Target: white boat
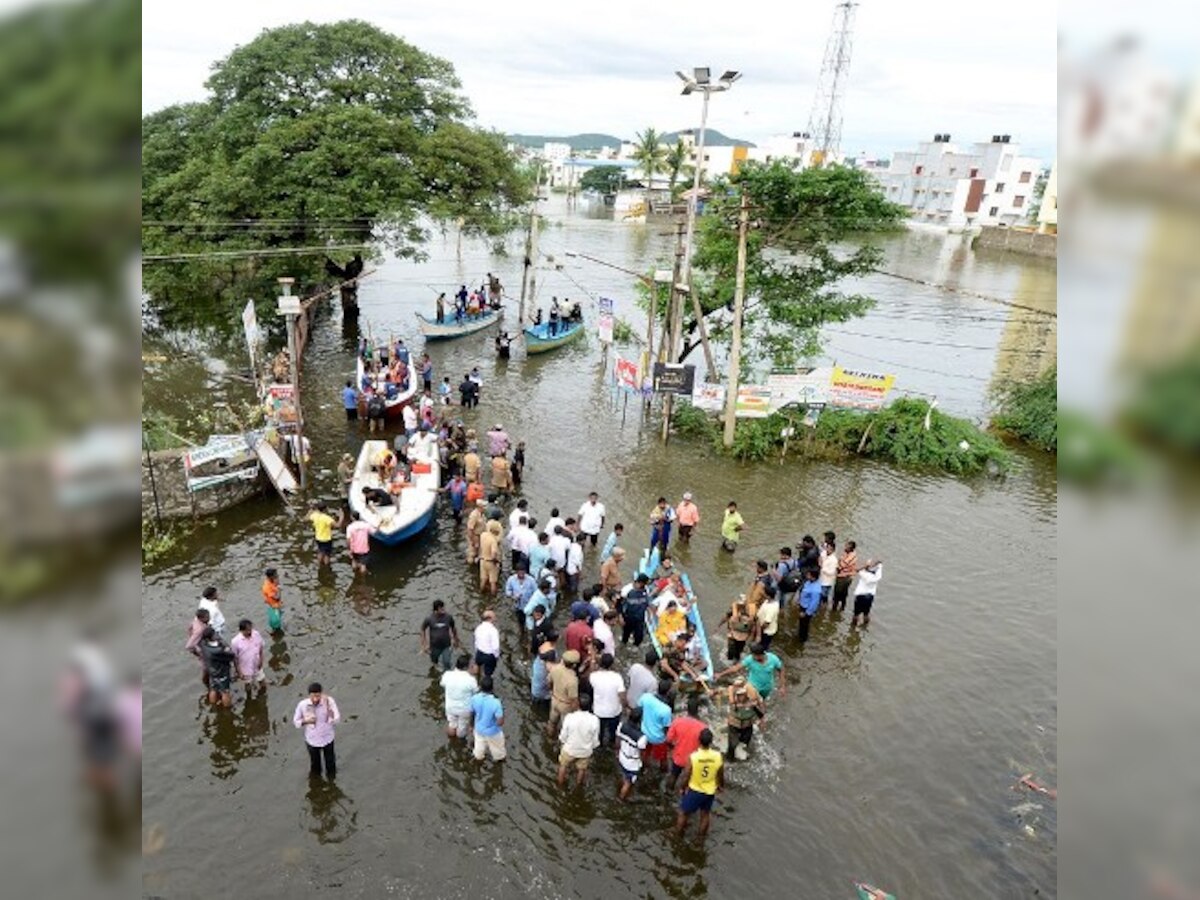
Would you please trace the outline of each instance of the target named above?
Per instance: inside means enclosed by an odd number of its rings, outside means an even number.
[[[431,522],[440,486],[440,464],[435,443],[430,454],[410,450],[409,457],[413,470],[410,484],[402,489],[395,499],[397,505],[369,508],[362,493],[363,487],[384,488],[379,475],[373,468],[374,460],[391,447],[386,440],[366,440],[362,446],[350,486],[348,502],[352,511],[358,512],[362,520],[377,529],[372,537],[381,543],[395,545],[419,533]]]

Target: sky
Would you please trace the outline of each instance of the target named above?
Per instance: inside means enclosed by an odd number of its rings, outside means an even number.
[[[598,131],[629,139],[648,126],[669,132],[699,125],[700,96],[682,97],[675,70],[708,65],[715,75],[730,68],[744,73],[731,91],[712,98],[708,125],[729,136],[754,141],[806,129],[834,9],[834,0],[743,0],[739,3],[614,2],[581,5],[530,0],[509,3],[457,0],[453,3],[274,0],[207,0],[203,3],[145,0],[143,7],[143,110],[148,113],[172,103],[205,99],[204,83],[212,63],[269,27],[307,20],[320,22],[359,17],[453,63],[481,126],[509,133],[560,135]],[[1057,25],[1054,6],[1042,0],[1011,0],[999,7],[972,11],[959,0],[862,0],[856,11],[852,63],[844,102],[843,153],[883,158],[938,133],[950,133],[957,144],[985,140],[998,133],[1010,134],[1026,153],[1050,163],[1056,148]]]

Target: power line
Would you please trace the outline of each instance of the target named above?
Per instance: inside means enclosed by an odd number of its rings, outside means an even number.
[[[370,249],[371,245],[359,244],[335,245],[313,247],[287,248],[278,248],[250,250],[208,251],[204,252],[142,256],[142,262],[180,262],[199,259],[214,258],[251,258],[255,257],[314,254],[325,254],[333,251]]]
[[[989,379],[962,373],[951,373],[919,367],[866,355],[855,351],[847,351],[841,348],[830,346],[830,349],[841,355],[847,355],[893,367],[946,377],[957,378],[983,382],[987,382]]]
[[[1041,355],[1047,352],[1043,349],[1028,350],[1021,348],[1009,348],[981,345],[971,345],[906,338],[884,335],[870,334],[850,331],[829,329],[831,333],[842,335],[891,341],[891,342],[943,347],[957,349],[988,351],[1011,353],[1021,353],[1033,355]]]

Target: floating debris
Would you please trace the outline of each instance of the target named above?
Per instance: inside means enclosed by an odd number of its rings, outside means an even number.
[[[883,890],[866,883],[854,881],[859,900],[896,900],[894,895]]]
[[[1013,785],[1014,791],[1020,787],[1024,787],[1030,790],[1044,795],[1052,799],[1057,799],[1057,789],[1045,787],[1033,779],[1032,773],[1026,773],[1019,778],[1016,784]]]

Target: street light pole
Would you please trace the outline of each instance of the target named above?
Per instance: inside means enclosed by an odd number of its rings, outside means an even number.
[[[729,373],[726,391],[725,416],[723,432],[723,443],[726,448],[732,447],[735,435],[736,400],[740,375],[740,363],[742,336],[742,321],[744,306],[747,232],[749,221],[749,197],[743,188],[739,218],[739,232],[731,347],[729,359]]]
[[[299,375],[299,362],[297,352],[296,328],[298,315],[299,303],[284,302],[283,297],[291,298],[291,292],[294,279],[290,277],[282,277],[277,280],[281,287],[283,295],[280,299],[280,305],[285,316],[287,326],[291,381],[292,385],[296,432],[295,455],[298,468],[300,488],[305,489],[307,485],[306,468],[304,457],[304,440],[303,419],[300,400]]]

